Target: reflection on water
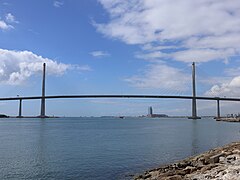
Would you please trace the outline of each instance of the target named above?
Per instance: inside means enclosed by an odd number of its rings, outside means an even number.
[[[199,147],[198,146],[199,143],[198,142],[199,137],[198,136],[198,130],[197,125],[198,121],[196,120],[192,120],[192,135],[191,133],[192,140],[192,144],[191,155],[197,154],[198,152]]]
[[[239,140],[239,135],[240,125],[236,123],[217,122],[211,119],[192,120],[184,119],[162,119],[132,118],[121,119],[117,118],[60,118],[43,120],[37,119],[0,119],[0,179],[126,179],[125,175],[143,171],[150,168],[184,158],[207,150],[211,148]]]
[[[46,121],[44,120],[40,120],[39,124],[39,128],[37,132],[35,133],[39,136],[37,140],[36,155],[36,165],[37,163],[36,170],[36,174],[34,178],[40,178],[46,174],[48,173],[48,169],[49,169],[46,156],[47,153],[46,150],[45,140],[46,142],[45,135],[45,131]]]

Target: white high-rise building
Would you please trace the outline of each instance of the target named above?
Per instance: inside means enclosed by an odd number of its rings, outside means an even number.
[[[153,113],[153,110],[151,106],[148,108],[148,117],[152,117]]]

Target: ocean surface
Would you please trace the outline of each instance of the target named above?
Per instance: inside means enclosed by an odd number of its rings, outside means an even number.
[[[161,118],[148,119],[150,118],[127,118],[123,119],[117,118],[67,118],[45,119],[22,119],[0,119],[0,179],[3,180],[37,179],[41,180],[48,179],[92,179],[96,180],[129,179],[129,175],[140,173],[148,169],[152,168],[184,158],[234,141],[240,140],[240,123],[217,122],[210,118],[198,120]]]

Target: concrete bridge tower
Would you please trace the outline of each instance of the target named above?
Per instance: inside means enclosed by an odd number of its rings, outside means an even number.
[[[196,86],[195,71],[195,62],[193,62],[192,65],[192,93],[193,97],[192,102],[192,116],[188,118],[191,119],[200,119],[202,118],[197,116],[197,112],[196,97]]]
[[[41,105],[41,109],[40,118],[45,118],[46,117],[45,112],[45,79],[46,67],[46,63],[43,63],[43,72],[42,87],[42,94]]]

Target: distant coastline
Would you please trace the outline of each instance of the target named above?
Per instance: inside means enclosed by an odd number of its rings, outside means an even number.
[[[20,116],[22,117],[16,116],[9,116],[2,114],[0,114],[0,118],[20,118],[18,119],[25,118],[61,118],[57,116],[47,116],[43,117],[37,116]]]
[[[8,118],[10,117],[4,114],[0,114],[0,118]]]
[[[119,116],[106,116],[108,115],[104,116],[47,116],[43,117],[37,116],[20,116],[22,117],[16,116],[9,116],[4,114],[0,114],[0,118],[80,118],[78,117],[83,118],[122,118],[120,119],[125,118],[150,118],[155,119],[162,118],[160,119],[169,118],[167,119],[176,118],[188,118],[188,116],[177,116],[179,115],[173,116],[167,116],[169,115],[163,116],[156,116],[150,117],[146,115],[138,116],[123,116],[125,115]],[[207,116],[200,116],[203,118],[215,118],[215,116],[210,116],[211,115]],[[221,118],[221,120],[224,120],[224,118]],[[219,121],[220,121],[220,119],[216,119]],[[229,117],[228,119],[230,119]]]

